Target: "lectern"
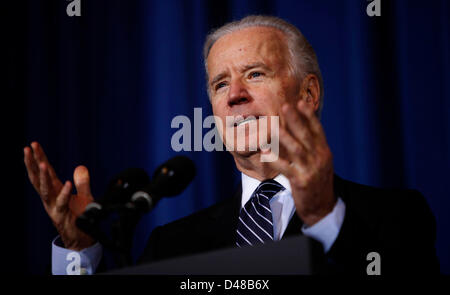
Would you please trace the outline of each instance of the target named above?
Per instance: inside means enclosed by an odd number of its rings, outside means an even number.
[[[253,247],[233,248],[224,249],[190,256],[175,258],[157,262],[114,270],[103,274],[128,274],[141,275],[145,274],[166,275],[302,275],[315,274],[319,272],[323,262],[323,249],[320,243],[312,239],[305,236],[297,236]]]

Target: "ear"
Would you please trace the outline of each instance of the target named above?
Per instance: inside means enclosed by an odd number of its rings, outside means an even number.
[[[300,97],[306,102],[310,104],[314,107],[314,111],[317,111],[319,107],[320,99],[320,87],[318,79],[316,75],[312,74],[308,74],[303,80],[301,84],[300,91]]]

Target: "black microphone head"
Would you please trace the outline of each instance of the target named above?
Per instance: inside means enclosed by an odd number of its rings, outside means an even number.
[[[115,210],[130,201],[131,197],[136,191],[140,190],[149,185],[150,179],[145,170],[138,168],[128,168],[117,175],[111,180],[101,201],[99,202],[93,202],[87,205],[85,210],[76,220],[76,224],[81,230],[95,238],[97,238],[100,231],[99,227],[99,222],[105,218],[110,214],[110,210]]]
[[[122,204],[128,201],[132,194],[137,191],[149,185],[150,179],[145,170],[138,168],[128,168],[117,175],[111,180],[109,184],[105,193],[103,201],[110,204]]]
[[[192,160],[185,156],[177,156],[170,159],[158,167],[155,171],[152,178],[151,187],[152,187],[151,191],[159,196],[175,196],[181,193],[188,185],[192,181],[196,174],[196,170],[195,165]]]

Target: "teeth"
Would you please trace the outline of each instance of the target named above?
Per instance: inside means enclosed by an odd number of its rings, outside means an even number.
[[[238,126],[246,124],[252,121],[254,121],[257,119],[254,117],[249,117],[245,119],[237,123],[236,122],[236,126]]]

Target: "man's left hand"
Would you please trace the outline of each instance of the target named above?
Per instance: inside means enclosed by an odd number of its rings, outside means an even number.
[[[332,154],[326,140],[325,134],[321,124],[314,112],[313,106],[300,99],[295,108],[287,104],[283,105],[282,110],[285,119],[284,126],[280,126],[279,135],[279,141],[284,151],[277,160],[273,162],[269,162],[272,168],[286,176],[289,180],[296,209],[298,215],[306,225],[312,226],[332,211],[336,203],[336,199],[333,188],[333,169]]]

